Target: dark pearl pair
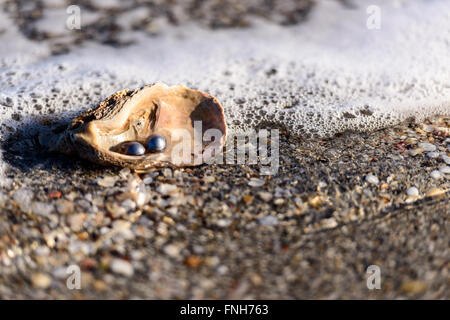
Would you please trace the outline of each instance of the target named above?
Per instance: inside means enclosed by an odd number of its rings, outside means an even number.
[[[151,135],[147,141],[145,146],[138,142],[129,142],[124,145],[123,148],[124,153],[128,155],[138,156],[142,155],[146,153],[146,151],[150,153],[155,153],[164,151],[167,145],[166,139],[160,135]]]

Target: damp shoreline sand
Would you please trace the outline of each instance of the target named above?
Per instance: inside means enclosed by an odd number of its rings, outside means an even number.
[[[111,53],[125,52],[131,31],[144,32],[150,40],[177,23],[183,27],[185,19],[173,20],[180,11],[170,6],[151,11],[151,17],[136,18],[133,6],[121,1],[87,1],[85,19],[92,22],[83,32],[69,33],[64,28],[66,9],[54,10],[58,1],[44,1],[42,7],[6,0],[0,26],[16,51],[34,54],[26,59],[19,55],[2,60],[1,127],[2,184],[0,194],[0,299],[183,299],[390,299],[394,298],[449,299],[448,279],[449,275],[450,151],[448,107],[431,103],[434,94],[437,101],[445,95],[435,83],[419,77],[425,87],[434,83],[429,96],[434,114],[440,110],[448,113],[422,121],[390,119],[385,129],[357,133],[346,131],[328,139],[320,139],[280,129],[280,165],[277,174],[262,177],[259,165],[204,165],[187,169],[162,169],[137,176],[126,169],[99,166],[76,158],[48,153],[38,145],[35,133],[42,128],[71,117],[114,91],[139,86],[138,68],[117,74],[90,69],[72,51],[78,46],[87,46],[86,57],[100,48],[106,60]],[[226,106],[237,106],[294,107],[303,112],[289,90],[299,90],[301,98],[312,99],[312,107],[323,107],[322,95],[333,93],[341,84],[338,80],[335,87],[290,87],[295,79],[288,63],[273,66],[263,59],[253,64],[236,64],[230,69],[227,61],[209,71],[216,82],[203,79],[202,63],[184,66],[185,74],[195,73],[194,85],[217,96]],[[218,1],[218,6],[181,11],[189,23],[199,19],[203,27],[214,29],[248,27],[248,12],[255,12],[255,8],[229,7],[226,2]],[[257,19],[283,26],[309,22],[312,1],[296,2],[299,7],[286,12],[277,7],[281,1],[275,1],[277,8],[259,7]],[[344,117],[334,124],[349,128],[376,124],[367,109],[355,110],[341,110]],[[368,290],[366,269],[372,265],[380,266],[381,290]],[[81,270],[81,290],[70,290],[66,284],[68,266],[78,266]],[[258,84],[255,101],[243,100],[252,86],[239,88],[236,81]],[[411,91],[395,96],[405,83],[399,81],[398,86],[388,87],[394,97],[405,98]],[[179,82],[176,66],[170,69],[169,79]],[[311,124],[328,123],[319,117],[311,117]],[[28,68],[21,68],[29,59],[40,62]],[[171,59],[160,56],[164,66],[172,66]],[[170,53],[162,40],[160,52]],[[159,69],[151,77],[167,76]],[[446,68],[447,54],[438,61]],[[0,49],[1,56],[11,54],[4,47]],[[445,68],[431,76],[445,76]],[[431,69],[438,66],[430,54]],[[138,184],[145,186],[136,194]]]
[[[445,166],[444,160],[418,147],[419,142],[435,145],[437,153],[449,155],[449,138],[442,135],[442,127],[449,128],[449,118],[440,118],[426,124],[406,124],[366,134],[345,133],[336,138],[307,141],[281,133],[279,173],[270,177],[260,176],[258,166],[205,165],[188,169],[162,169],[136,177],[127,169],[101,167],[81,160],[43,153],[31,147],[26,153],[7,146],[5,155],[12,168],[6,173],[13,181],[12,187],[2,190],[0,226],[2,232],[1,249],[0,296],[5,299],[30,298],[77,298],[214,299],[397,298],[448,299],[449,193],[449,174],[442,173],[439,179],[431,178],[431,172]],[[65,269],[74,263],[82,268],[82,290],[67,290]],[[366,286],[366,270],[369,265],[378,265],[382,273],[382,290],[368,290]],[[150,200],[138,206],[129,192],[134,179],[144,182]],[[407,196],[407,189],[417,187],[418,195]]]

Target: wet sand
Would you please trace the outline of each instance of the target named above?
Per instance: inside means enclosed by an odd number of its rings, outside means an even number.
[[[368,133],[345,133],[329,139],[313,139],[302,136],[294,136],[283,130],[280,135],[280,169],[273,176],[260,176],[260,165],[205,165],[188,169],[163,169],[138,175],[126,169],[103,167],[75,158],[49,153],[39,145],[37,138],[26,134],[26,124],[12,136],[2,141],[3,159],[8,165],[5,175],[11,181],[0,190],[0,299],[128,299],[133,298],[156,299],[368,299],[412,298],[429,299],[449,299],[449,273],[450,153],[450,118],[439,117],[420,123],[410,121],[385,129]],[[217,6],[204,6],[198,10],[172,11],[170,6],[152,10],[152,19],[136,20],[132,28],[141,28],[153,36],[165,25],[151,22],[162,15],[172,24],[195,20],[210,28],[247,27],[247,13],[282,25],[299,23],[306,19],[312,2],[289,13],[273,7],[256,6],[242,9],[238,4],[226,6],[219,0]],[[100,11],[108,19],[99,19],[83,32],[62,36],[49,34],[39,22],[43,7],[38,5],[29,8],[21,1],[7,1],[8,10],[24,35],[34,41],[48,41],[54,55],[65,54],[73,46],[90,40],[117,47],[126,46],[121,40],[117,19],[121,10],[93,6],[89,0],[82,2],[93,12]],[[81,289],[70,290],[66,285],[68,267],[73,265],[81,268]],[[381,290],[367,289],[367,267],[377,265],[381,272]],[[143,186],[136,195],[137,184]]]
[[[426,124],[409,123],[367,134],[347,133],[335,138],[312,141],[281,134],[279,172],[272,176],[259,176],[259,165],[204,165],[189,169],[164,169],[137,176],[126,169],[101,167],[84,161],[46,153],[34,146],[33,140],[9,140],[5,157],[11,167],[7,174],[14,183],[2,192],[0,223],[1,241],[0,297],[8,299],[23,298],[67,298],[230,299],[254,298],[265,299],[343,298],[405,298],[448,299],[449,213],[449,175],[445,169],[445,155],[449,155],[448,118],[440,118]],[[66,286],[66,268],[74,263],[82,268],[82,290],[69,290]],[[366,268],[375,264],[381,269],[381,290],[368,290]],[[145,204],[136,203],[130,193],[134,180],[145,184],[145,193],[150,196]],[[417,146],[422,142],[434,145],[439,157]],[[418,194],[406,195],[411,186],[418,188]],[[429,175],[440,168],[441,176],[436,179]]]

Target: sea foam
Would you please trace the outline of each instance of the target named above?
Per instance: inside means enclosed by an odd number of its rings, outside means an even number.
[[[420,120],[434,114],[450,115],[450,4],[447,0],[387,1],[356,1],[357,8],[344,7],[338,1],[319,1],[305,23],[289,28],[257,20],[248,29],[206,30],[195,24],[167,28],[158,36],[150,37],[139,32],[128,31],[121,36],[134,40],[134,44],[124,48],[116,48],[96,43],[84,43],[67,54],[52,56],[46,43],[33,42],[24,38],[5,13],[0,13],[1,44],[0,53],[0,134],[2,139],[25,126],[31,133],[39,128],[44,120],[59,122],[66,120],[118,90],[137,87],[158,81],[197,88],[215,95],[223,104],[230,129],[239,130],[270,126],[283,127],[295,134],[310,136],[330,136],[346,130],[369,131],[385,127],[412,116]],[[371,29],[366,26],[372,12],[367,7],[375,5],[380,11],[380,29]],[[61,22],[55,23],[55,29],[67,27]],[[44,25],[52,25],[47,20]]]

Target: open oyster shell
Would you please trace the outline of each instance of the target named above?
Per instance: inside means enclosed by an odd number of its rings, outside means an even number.
[[[113,165],[132,168],[138,171],[145,171],[153,167],[172,166],[180,167],[198,165],[206,161],[203,156],[205,148],[213,142],[221,151],[226,139],[226,127],[225,118],[222,107],[216,98],[206,93],[181,86],[174,86],[170,87],[161,83],[155,83],[132,91],[128,90],[119,91],[77,117],[72,122],[64,131],[54,136],[47,142],[51,150],[69,154],[74,154],[91,161],[105,165]],[[166,139],[167,147],[162,152],[148,153],[138,156],[124,154],[118,151],[121,144],[130,141],[135,141],[144,144],[149,137],[154,134],[162,136]],[[180,131],[184,134],[184,138],[189,137],[188,144],[192,151],[188,157],[174,156],[174,147],[182,141],[174,139],[174,132]],[[203,135],[207,129],[215,129],[218,134],[213,141],[203,141]],[[195,142],[199,147],[195,153]]]

